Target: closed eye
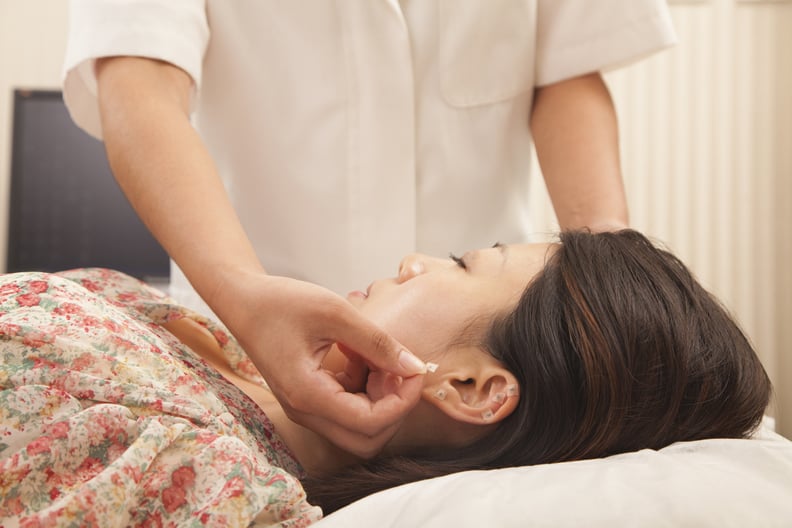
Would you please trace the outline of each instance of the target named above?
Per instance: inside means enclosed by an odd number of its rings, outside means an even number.
[[[452,253],[449,253],[449,258],[453,261],[461,268],[465,270],[467,270],[467,265],[463,259],[464,258],[458,257]]]

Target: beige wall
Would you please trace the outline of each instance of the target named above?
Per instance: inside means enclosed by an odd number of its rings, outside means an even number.
[[[792,111],[792,62],[788,54],[792,47],[792,1],[682,0],[671,3],[681,42],[674,50],[608,76],[620,114],[624,172],[634,226],[668,243],[736,314],[755,345],[776,387],[775,413],[782,433],[792,436],[792,260]],[[12,88],[58,88],[66,29],[66,0],[0,0],[0,263],[5,263]],[[540,184],[536,186],[534,210],[540,230],[553,230],[552,217]]]
[[[18,88],[41,89],[59,89],[67,28],[67,0],[0,0],[0,270],[5,268],[9,180],[11,159],[10,152],[12,131],[13,89]]]

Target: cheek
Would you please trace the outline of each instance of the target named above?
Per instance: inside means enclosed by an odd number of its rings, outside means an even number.
[[[446,350],[459,331],[460,326],[455,319],[447,317],[448,312],[441,313],[419,310],[387,326],[386,330],[398,340],[424,361],[436,359]]]
[[[463,326],[473,315],[469,309],[469,304],[458,298],[445,297],[439,298],[435,297],[430,301],[424,300],[424,296],[409,296],[405,295],[388,303],[367,307],[366,314],[377,324],[422,359],[427,360],[436,359],[457,337]]]

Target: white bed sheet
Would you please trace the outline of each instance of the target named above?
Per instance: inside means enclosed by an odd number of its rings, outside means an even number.
[[[479,526],[508,527],[612,527],[616,526],[647,527],[792,527],[792,442],[774,432],[766,423],[752,439],[714,439],[674,444],[658,451],[646,450],[599,459],[488,471],[466,472],[398,487],[367,497],[338,511],[315,524],[316,528],[393,527],[456,527]]]

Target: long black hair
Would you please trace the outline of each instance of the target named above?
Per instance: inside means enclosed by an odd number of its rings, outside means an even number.
[[[659,449],[674,442],[715,437],[736,438],[748,436],[759,424],[770,397],[771,384],[751,345],[726,309],[696,281],[681,261],[634,230],[593,234],[586,231],[561,232],[559,248],[527,287],[514,311],[495,317],[481,345],[518,378],[521,396],[516,409],[493,433],[467,447],[405,456],[383,456],[329,475],[307,478],[303,483],[310,501],[329,513],[371,493],[397,485],[465,470],[501,468],[600,457],[646,448]]]

